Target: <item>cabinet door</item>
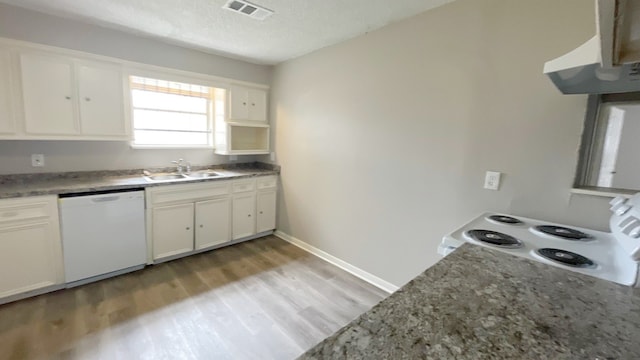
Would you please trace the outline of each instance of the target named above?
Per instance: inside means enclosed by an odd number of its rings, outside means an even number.
[[[266,121],[266,106],[267,102],[266,95],[266,91],[256,89],[252,89],[248,91],[248,119],[256,121]]]
[[[255,234],[255,200],[256,202],[255,192],[248,193],[237,194],[233,196],[232,233],[232,239],[234,240]]]
[[[53,226],[49,219],[44,221],[13,226],[7,225],[0,226],[0,275],[0,298],[25,292],[61,283],[60,272],[62,258],[59,251],[60,241],[58,233],[51,230],[57,230],[58,226]]]
[[[257,209],[256,232],[258,233],[275,229],[276,221],[276,204],[277,192],[274,190],[269,190],[267,191],[261,191],[257,193]]]
[[[202,249],[224,243],[230,241],[230,230],[231,200],[229,196],[223,198],[198,202],[195,205],[195,213],[196,211],[195,222],[196,229],[195,238],[195,249]]]
[[[159,207],[152,209],[152,230],[153,258],[156,259],[162,258],[192,251],[194,247],[194,233],[193,229],[194,215],[194,207],[193,203]]]
[[[14,116],[12,105],[12,89],[11,85],[12,83],[10,78],[11,70],[10,54],[8,50],[0,47],[0,134],[12,134],[16,132]]]
[[[122,73],[119,67],[108,64],[94,64],[80,63],[77,69],[81,131],[83,135],[112,136],[125,136],[127,132],[124,117],[124,113]]]
[[[237,86],[232,86],[231,85],[229,95],[230,111],[229,118],[239,120],[244,120],[248,119],[249,115],[248,105],[249,101],[249,94],[248,89],[243,87]]]
[[[265,90],[248,88],[241,86],[231,86],[229,95],[230,103],[230,119],[239,120],[266,121],[267,93]]]
[[[70,60],[49,55],[24,53],[20,58],[26,131],[30,134],[44,134],[73,135],[78,133],[78,129],[75,114],[75,95],[72,84],[72,64]]]

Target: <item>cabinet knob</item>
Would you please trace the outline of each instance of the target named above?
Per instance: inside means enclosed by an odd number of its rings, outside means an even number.
[[[69,100],[72,98],[69,96],[65,96],[65,99]]]
[[[251,217],[251,214],[248,214],[248,217]]]
[[[263,214],[263,212],[261,211],[258,213]]]
[[[85,101],[89,102],[90,100],[91,102],[91,98],[87,97],[85,97]]]
[[[204,228],[203,227],[202,223],[201,225],[199,225],[200,228]]]
[[[250,105],[255,106],[255,103],[253,103]]]
[[[190,227],[186,227],[186,230],[190,230]]]
[[[246,106],[248,104],[246,102],[242,102],[244,103],[242,104]]]

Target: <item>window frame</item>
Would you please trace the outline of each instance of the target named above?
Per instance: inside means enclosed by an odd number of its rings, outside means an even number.
[[[578,156],[578,161],[574,183],[574,189],[591,189],[607,193],[615,193],[626,194],[630,192],[636,193],[638,190],[631,189],[607,187],[599,187],[593,184],[599,175],[602,153],[602,147],[606,128],[608,124],[602,121],[600,116],[602,105],[629,102],[636,102],[640,103],[640,92],[631,92],[627,93],[597,94],[590,94],[588,98],[584,124]]]
[[[196,85],[209,87],[215,89],[223,89],[227,92],[230,86],[225,82],[214,81],[205,77],[196,77],[179,74],[180,71],[173,72],[165,71],[155,71],[137,68],[130,68],[123,71],[123,82],[125,89],[125,105],[128,109],[125,111],[129,126],[131,135],[130,146],[133,149],[192,149],[215,150],[215,118],[216,106],[214,98],[209,99],[210,103],[209,115],[207,121],[209,130],[208,137],[209,145],[169,144],[135,144],[135,138],[134,109],[133,105],[132,90],[130,77],[134,76]],[[224,105],[226,114],[228,106],[225,101]],[[212,95],[216,92],[213,90]]]

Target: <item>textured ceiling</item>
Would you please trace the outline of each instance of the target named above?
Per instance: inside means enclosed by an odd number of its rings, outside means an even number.
[[[262,22],[221,8],[227,0],[156,0],[152,1],[106,0],[0,0],[0,2],[59,16],[162,39],[166,41],[216,54],[221,54],[261,64],[275,64],[354,37],[452,1],[448,0],[258,0],[251,1],[276,13]]]

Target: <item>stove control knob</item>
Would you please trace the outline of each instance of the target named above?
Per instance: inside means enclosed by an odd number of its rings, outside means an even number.
[[[620,230],[625,234],[629,235],[631,230],[640,227],[640,220],[632,216],[629,216],[623,220],[619,225]]]
[[[612,209],[616,206],[625,203],[628,199],[625,197],[621,196],[617,196],[609,202],[610,204]]]
[[[636,227],[630,231],[629,236],[633,238],[640,238],[640,226],[638,226]]]
[[[618,206],[616,209],[612,209],[615,213],[617,216],[621,216],[628,212],[631,208],[631,206],[627,205],[620,205],[622,206]]]

